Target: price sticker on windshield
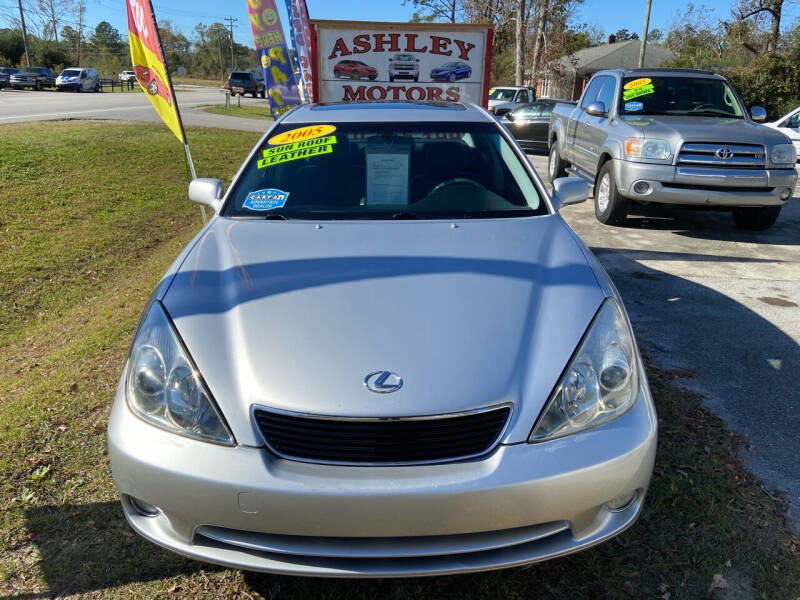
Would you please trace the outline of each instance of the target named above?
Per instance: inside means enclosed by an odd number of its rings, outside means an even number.
[[[274,136],[268,140],[268,144],[272,146],[303,141],[329,135],[336,130],[335,126],[327,124],[302,127],[290,130]]]
[[[652,80],[649,78],[639,78],[629,82],[624,85],[624,90],[630,90],[642,87],[651,84]]]

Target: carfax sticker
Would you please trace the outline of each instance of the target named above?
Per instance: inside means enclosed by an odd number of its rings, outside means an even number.
[[[649,78],[640,78],[631,81],[624,85],[624,90],[629,90],[641,87],[651,83],[652,80]]]
[[[288,199],[289,193],[278,189],[265,189],[249,192],[243,204],[243,208],[258,211],[265,211],[283,207]]]
[[[642,102],[636,101],[630,101],[625,103],[625,110],[629,112],[635,112],[643,110],[644,106]]]
[[[326,124],[316,125],[303,127],[287,131],[272,137],[268,140],[268,145],[278,145],[302,141],[329,135],[336,130],[336,126]]]
[[[287,162],[322,154],[328,154],[333,152],[333,148],[337,141],[335,136],[328,136],[324,137],[318,137],[297,142],[266,148],[262,150],[262,157],[257,163],[257,167],[261,169]]]
[[[623,101],[627,101],[635,98],[655,93],[654,85],[651,83],[647,83],[635,88],[626,90],[623,91]]]

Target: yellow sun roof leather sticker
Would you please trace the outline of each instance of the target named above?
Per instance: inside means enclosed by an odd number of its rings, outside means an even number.
[[[328,124],[307,126],[290,130],[274,136],[268,140],[268,144],[272,146],[302,141],[317,138],[331,134],[336,130],[335,126]]]
[[[257,163],[257,167],[261,169],[283,163],[322,154],[328,154],[333,152],[333,146],[337,143],[336,136],[328,136],[324,137],[317,137],[300,141],[262,149],[262,157]]]

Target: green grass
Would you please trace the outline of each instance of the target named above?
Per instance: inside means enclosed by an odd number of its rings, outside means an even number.
[[[256,118],[268,120],[273,120],[270,111],[268,101],[264,99],[263,104],[255,105],[250,104],[242,106],[236,106],[236,100],[232,98],[230,108],[226,108],[224,105],[213,105],[202,108],[206,112],[228,116],[233,116],[251,118]]]
[[[129,530],[119,509],[106,455],[105,430],[111,401],[137,317],[161,274],[200,226],[199,210],[185,199],[187,178],[181,146],[163,126],[72,122],[0,126],[0,172],[5,208],[0,215],[0,313],[0,540],[0,596],[100,598],[259,598],[442,600],[524,599],[757,598],[797,600],[800,577],[799,540],[786,528],[784,502],[764,489],[736,457],[740,441],[693,396],[674,387],[671,374],[649,370],[659,414],[659,450],[652,485],[642,518],[626,533],[589,551],[529,567],[467,576],[375,581],[322,580],[247,574],[188,561],[144,541]],[[259,135],[194,129],[188,132],[199,175],[231,177]],[[723,577],[729,587],[708,592],[715,578]]]
[[[172,76],[171,78],[174,85],[193,85],[209,87],[221,87],[222,83],[220,80],[203,78]]]

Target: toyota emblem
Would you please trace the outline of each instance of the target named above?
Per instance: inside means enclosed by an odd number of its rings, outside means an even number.
[[[730,148],[726,147],[723,147],[718,149],[715,153],[717,157],[724,160],[728,160],[734,156],[734,152]]]

